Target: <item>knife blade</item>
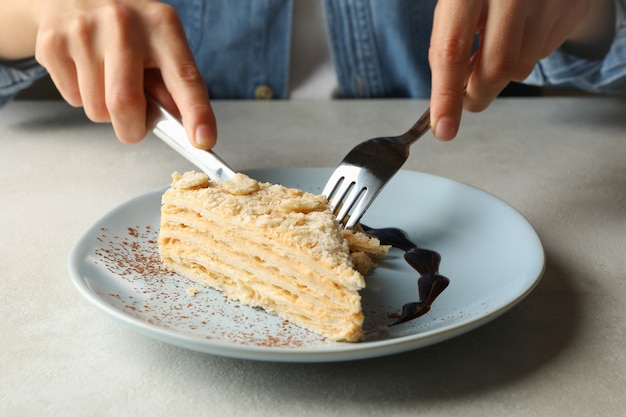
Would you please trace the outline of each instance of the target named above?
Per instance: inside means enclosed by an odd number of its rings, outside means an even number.
[[[147,107],[147,125],[155,134],[159,138],[185,158],[208,175],[210,179],[214,180],[219,179],[228,179],[234,177],[235,171],[229,165],[213,152],[196,148],[192,145],[180,120],[167,111],[151,94],[146,93]]]

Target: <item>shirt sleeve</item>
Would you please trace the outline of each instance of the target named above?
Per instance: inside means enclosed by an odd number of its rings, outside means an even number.
[[[572,88],[597,93],[623,93],[626,89],[626,0],[616,0],[617,17],[615,38],[609,51],[603,60],[591,61],[579,58],[560,49],[538,63],[530,75],[524,82],[533,85],[563,88]]]
[[[33,58],[16,61],[0,61],[0,106],[3,106],[16,96],[21,91],[25,89],[44,76],[48,72]]]

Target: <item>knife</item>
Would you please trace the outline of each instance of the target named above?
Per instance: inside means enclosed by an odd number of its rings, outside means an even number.
[[[186,132],[180,120],[167,111],[151,94],[146,93],[147,107],[147,125],[155,134],[159,138],[189,161],[208,175],[210,179],[214,180],[219,179],[227,179],[231,178],[235,175],[235,171],[231,168],[218,156],[214,152],[199,149],[193,146],[187,137]]]

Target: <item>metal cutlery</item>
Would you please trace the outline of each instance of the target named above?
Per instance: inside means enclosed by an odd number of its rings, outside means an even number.
[[[208,175],[212,179],[227,179],[235,176],[235,171],[231,168],[219,157],[214,152],[198,149],[192,145],[180,120],[167,111],[152,95],[146,92],[147,106],[147,125],[158,137],[184,157]]]
[[[354,227],[358,222],[382,189],[406,161],[409,155],[410,146],[430,129],[430,109],[429,107],[416,123],[402,135],[393,137],[380,137],[364,141],[357,145],[347,154],[328,180],[322,192],[328,199],[332,210],[340,222],[345,223],[346,228]]]

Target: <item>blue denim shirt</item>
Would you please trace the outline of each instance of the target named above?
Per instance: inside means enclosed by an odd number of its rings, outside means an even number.
[[[430,75],[427,57],[435,0],[352,0],[324,0],[330,46],[338,81],[339,95],[343,97],[428,97],[430,89]],[[254,98],[257,87],[267,85],[275,98],[286,98],[288,94],[289,59],[292,7],[291,0],[255,0],[242,7],[242,3],[229,0],[164,0],[178,10],[184,24],[190,45],[213,98]]]
[[[0,106],[5,104],[21,91],[31,85],[40,78],[46,75],[46,70],[37,63],[34,58],[17,61],[8,62],[0,60]]]
[[[552,86],[562,88],[570,88],[599,93],[613,93],[626,91],[626,0],[616,0],[616,35],[609,52],[602,61],[590,61],[578,58],[560,50],[539,62],[525,82],[531,84],[542,86]]]
[[[338,80],[339,96],[350,98],[391,97],[428,97],[430,93],[430,71],[427,58],[435,0],[323,0],[331,52]],[[176,8],[183,22],[190,46],[209,89],[212,98],[254,98],[259,86],[269,87],[272,98],[288,98],[290,36],[293,0],[257,0],[246,2],[227,0],[163,0]],[[623,13],[620,13],[620,21],[616,38],[610,52],[603,61],[591,62],[579,59],[558,51],[538,64],[527,81],[533,84],[582,88],[591,91],[622,91],[626,89],[626,25]],[[0,62],[0,105],[46,73],[33,59],[12,63]],[[626,0],[616,0],[619,8],[623,12]]]

